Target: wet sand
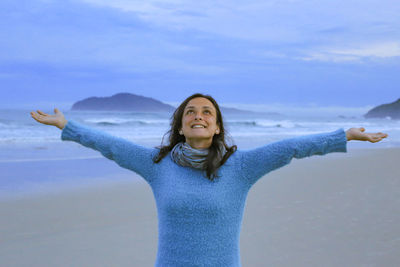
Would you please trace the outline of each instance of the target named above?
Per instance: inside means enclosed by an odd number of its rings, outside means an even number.
[[[400,149],[396,148],[352,150],[345,154],[338,153],[298,160],[293,160],[291,164],[273,172],[259,180],[249,193],[241,233],[241,257],[243,266],[400,266],[399,252],[400,248]],[[149,186],[143,182],[125,180],[114,183],[100,184],[63,192],[50,193],[0,201],[0,266],[154,266],[157,247],[157,219],[155,203]]]

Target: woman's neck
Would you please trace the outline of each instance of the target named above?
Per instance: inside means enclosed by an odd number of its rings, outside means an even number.
[[[200,140],[186,139],[186,141],[184,141],[192,147],[192,148],[197,149],[207,149],[211,146],[212,142],[212,139],[206,140]]]

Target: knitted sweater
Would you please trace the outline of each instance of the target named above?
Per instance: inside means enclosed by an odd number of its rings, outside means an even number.
[[[147,148],[131,142],[79,124],[73,121],[69,121],[63,130],[61,136],[62,140],[70,140],[99,151],[107,158],[113,160],[122,167],[132,170],[144,178],[150,186],[155,197],[158,217],[158,248],[155,266],[186,266],[227,266],[231,267],[240,266],[239,237],[246,198],[249,190],[262,176],[289,163],[294,158],[301,158],[313,155],[321,155],[331,152],[346,152],[347,139],[343,128],[329,133],[309,135],[295,138],[287,139],[250,150],[237,150],[218,170],[219,177],[212,181],[206,178],[203,171],[189,167],[182,167],[173,162],[169,154],[157,164],[152,160],[159,150],[155,148]]]

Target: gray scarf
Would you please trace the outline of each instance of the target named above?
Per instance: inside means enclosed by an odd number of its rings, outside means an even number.
[[[185,142],[180,142],[174,146],[171,152],[171,156],[174,162],[182,166],[189,166],[198,169],[206,169],[206,160],[209,150],[210,149],[195,149]],[[219,161],[222,159],[226,152],[225,146],[221,143],[220,145],[222,149],[222,155],[218,152]]]

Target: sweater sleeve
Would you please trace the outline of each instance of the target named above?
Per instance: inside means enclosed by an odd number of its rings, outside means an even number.
[[[142,176],[145,180],[150,181],[152,176],[153,176],[152,171],[154,168],[154,164],[152,159],[156,152],[156,149],[148,148],[141,146],[121,138],[113,136],[104,132],[84,126],[74,121],[70,120],[63,129],[61,135],[62,140],[74,141],[85,146],[98,151],[107,158],[114,161],[122,167],[133,171]]]
[[[250,185],[254,184],[259,179],[266,174],[270,172],[286,165],[294,158],[298,159],[315,155],[322,155],[333,152],[347,152],[347,140],[345,132],[342,128],[332,132],[326,133],[308,135],[294,138],[286,139],[263,146],[255,149],[244,151],[242,153],[241,166],[241,170],[246,178],[249,180]]]

